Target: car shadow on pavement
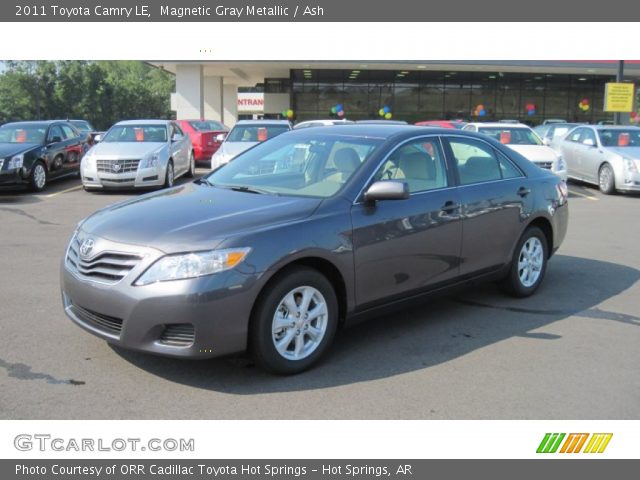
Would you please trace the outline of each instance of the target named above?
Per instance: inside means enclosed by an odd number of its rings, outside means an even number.
[[[582,322],[605,321],[626,323],[640,327],[640,317],[620,312],[611,312],[599,307],[601,303],[633,286],[640,277],[640,270],[623,265],[578,257],[555,255],[550,262],[546,277],[540,289],[533,297],[517,299],[506,296],[492,283],[472,287],[456,295],[445,297],[378,317],[338,332],[334,345],[320,364],[307,372],[289,377],[274,376],[255,367],[247,357],[241,356],[201,361],[178,360],[147,355],[112,347],[120,356],[143,370],[173,382],[224,393],[245,395],[318,389],[374,380],[428,368],[463,356],[473,351],[512,337],[523,337],[543,342],[561,340],[561,336],[539,330],[552,323],[572,316]]]

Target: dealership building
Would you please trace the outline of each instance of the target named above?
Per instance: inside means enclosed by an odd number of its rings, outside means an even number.
[[[290,61],[224,61],[151,62],[157,67],[176,74],[176,91],[172,97],[172,106],[177,118],[207,118],[222,121],[230,127],[240,118],[280,118],[283,111],[292,110],[296,121],[330,117],[334,106],[341,104],[345,118],[354,119],[378,118],[380,109],[387,107],[393,118],[412,123],[423,120],[458,119],[486,121],[505,119],[515,119],[534,124],[550,118],[579,122],[594,122],[612,119],[612,114],[603,111],[605,83],[615,81],[618,61],[444,61],[399,62],[365,61],[358,62]],[[626,61],[624,81],[637,83],[640,78],[640,61]]]

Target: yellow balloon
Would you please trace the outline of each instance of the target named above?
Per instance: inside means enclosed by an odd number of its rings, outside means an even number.
[[[390,120],[392,117],[392,113],[390,112],[388,113],[386,113],[384,117],[386,118],[384,119]]]

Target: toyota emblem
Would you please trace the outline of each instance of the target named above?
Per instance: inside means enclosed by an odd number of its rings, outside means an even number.
[[[116,173],[118,173],[120,171],[121,167],[122,166],[118,163],[114,163],[112,166],[112,170]]]
[[[92,250],[94,246],[94,240],[91,238],[86,238],[82,243],[80,247],[80,253],[82,257],[87,257],[90,253]]]

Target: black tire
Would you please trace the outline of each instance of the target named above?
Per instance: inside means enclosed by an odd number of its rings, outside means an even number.
[[[616,190],[615,187],[615,176],[612,167],[608,163],[604,163],[600,168],[598,174],[598,179],[600,191],[604,194],[609,195],[614,194]]]
[[[172,160],[169,160],[165,174],[165,177],[164,188],[169,188],[174,186],[175,178],[175,173],[173,164]]]
[[[35,192],[39,192],[44,191],[46,187],[48,182],[48,174],[47,169],[45,165],[42,161],[37,161],[33,167],[29,179],[29,187],[31,191]]]
[[[515,249],[511,265],[508,274],[501,284],[508,294],[517,297],[527,297],[533,294],[538,288],[542,282],[546,273],[548,258],[548,248],[546,236],[540,228],[532,226],[525,231],[518,242]],[[527,262],[524,246],[529,242],[529,246],[539,245],[541,248],[541,265],[538,269],[533,266],[536,262],[532,262],[530,271],[526,267],[522,267],[520,262]],[[531,284],[532,278],[527,276],[527,271],[532,276],[537,271],[538,273],[537,277]],[[536,259],[539,255],[535,255]]]
[[[289,375],[299,373],[309,368],[321,358],[332,343],[338,324],[338,304],[336,294],[331,284],[324,275],[313,269],[305,267],[294,267],[279,274],[270,281],[255,305],[250,324],[249,337],[250,350],[255,361],[258,366],[270,372],[282,375]],[[285,358],[275,347],[276,335],[287,335],[283,329],[281,333],[274,333],[273,323],[275,315],[281,311],[280,307],[285,297],[297,289],[305,287],[315,289],[323,298],[326,308],[327,315],[323,316],[324,334],[319,342],[304,358],[296,359]],[[298,336],[302,335],[300,341],[304,344],[306,336],[309,342],[313,344],[313,338],[306,333],[307,328],[299,325],[295,328],[292,323],[290,328],[292,337],[289,343],[297,344],[296,331]],[[291,313],[293,320],[295,315]]]
[[[193,149],[190,153],[189,158],[189,167],[187,172],[186,175],[188,178],[193,178],[195,175],[195,155],[193,151]]]
[[[57,155],[54,159],[51,165],[52,165],[52,171],[56,171],[62,168],[63,164],[63,158],[61,155]]]

